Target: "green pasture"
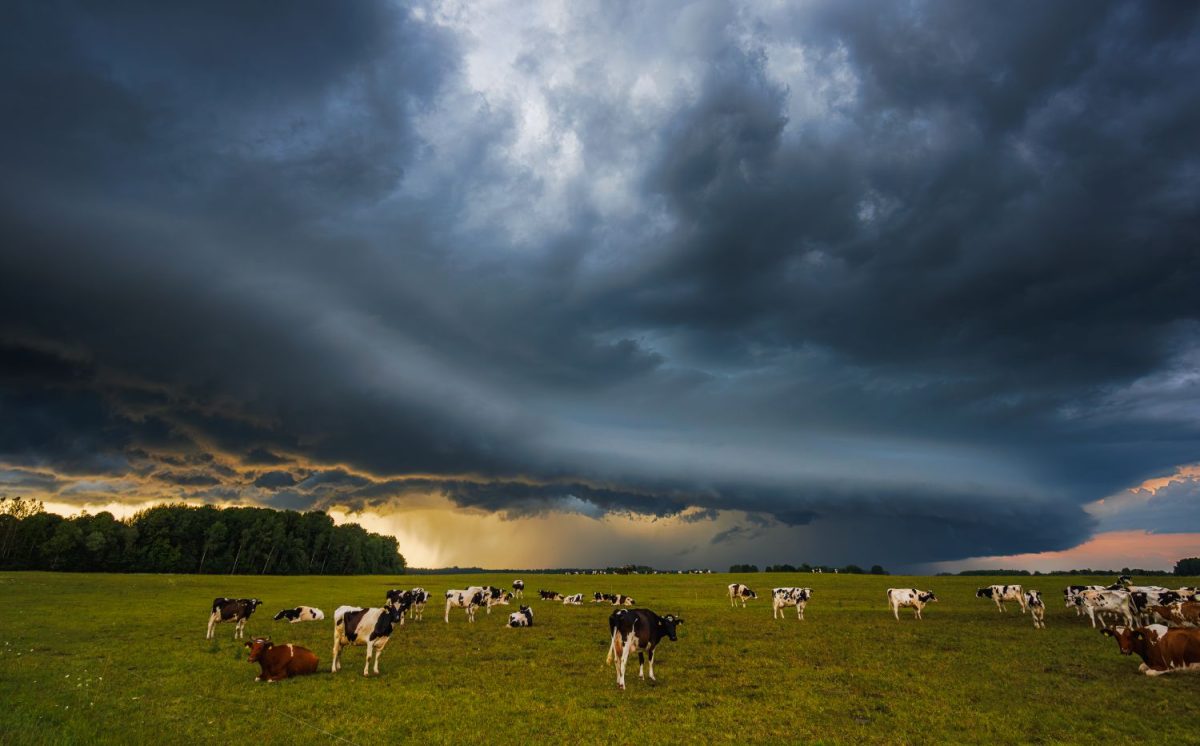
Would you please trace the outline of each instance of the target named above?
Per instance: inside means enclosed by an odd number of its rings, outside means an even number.
[[[471,624],[455,609],[447,626],[439,600],[443,590],[477,584],[510,585],[512,575],[293,577],[0,573],[0,743],[25,743],[608,743],[752,742],[1069,743],[1130,742],[1196,743],[1200,733],[1200,674],[1143,677],[1132,660],[1060,603],[1062,585],[1112,581],[1108,578],[1021,578],[1047,596],[1047,630],[1039,631],[1013,606],[1006,616],[973,595],[974,587],[1005,579],[802,575],[524,576],[536,626],[514,630],[503,627],[509,608],[499,607]],[[617,691],[613,669],[604,667],[609,606],[568,607],[535,599],[540,586],[565,593],[605,591],[631,594],[644,607],[685,618],[678,643],[664,642],[656,665],[657,685],[639,681],[634,661],[627,692]],[[378,678],[361,676],[364,648],[349,649],[341,673],[329,674],[333,609],[342,604],[379,605],[387,588],[420,586],[435,594],[422,622],[406,624],[385,649]],[[265,602],[246,627],[249,634],[307,646],[322,660],[320,674],[277,684],[258,683],[230,624],[219,625],[215,641],[204,640],[209,607],[214,596],[257,596]],[[804,620],[772,620],[766,591],[773,585],[804,585],[815,589]],[[904,610],[898,623],[886,607],[886,587],[931,587],[940,597],[919,622]],[[271,620],[276,610],[301,604],[323,608],[327,621],[292,625]],[[744,609],[730,609],[724,587],[738,579],[765,596]]]

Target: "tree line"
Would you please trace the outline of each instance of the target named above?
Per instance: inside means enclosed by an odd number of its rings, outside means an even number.
[[[45,511],[40,500],[0,497],[0,569],[15,570],[285,575],[300,574],[397,574],[405,572],[405,562],[394,537],[372,533],[353,523],[337,525],[322,511],[299,512],[252,507],[191,506],[179,504],[151,507],[121,521],[108,512],[65,517]]]
[[[814,566],[803,562],[799,567],[788,564],[779,564],[767,566],[763,572],[799,572],[803,573],[810,572],[883,575],[889,574],[880,564],[873,565],[868,571],[859,566],[852,564],[840,567],[818,565]],[[759,572],[758,566],[753,564],[736,564],[730,566],[729,573],[755,573]]]

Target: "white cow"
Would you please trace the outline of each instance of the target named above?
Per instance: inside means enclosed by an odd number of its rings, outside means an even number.
[[[524,627],[528,627],[533,626],[533,611],[529,606],[521,605],[519,611],[510,614],[507,626],[511,628]]]
[[[563,600],[564,605],[583,605],[583,594],[581,593],[566,596]]]
[[[1045,606],[1039,591],[1035,590],[1031,590],[1024,593],[1025,606],[1029,609],[1035,629],[1039,628],[1044,629],[1045,625],[1044,620]]]
[[[1103,618],[1104,613],[1118,615],[1125,621],[1125,626],[1134,627],[1134,609],[1130,594],[1125,591],[1103,590],[1087,590],[1077,593],[1077,603],[1081,605],[1091,621],[1093,627],[1096,627],[1096,617],[1101,616],[1101,626],[1105,626]]]
[[[794,605],[797,610],[798,619],[803,620],[805,607],[813,592],[811,588],[787,587],[773,588],[772,595],[773,619],[784,617],[783,609]]]
[[[742,584],[734,582],[728,585],[728,593],[731,607],[736,607],[736,601],[740,600],[743,609],[747,600],[753,600],[757,599],[756,593],[748,587]]]
[[[898,609],[904,607],[910,607],[914,609],[914,618],[923,619],[922,612],[923,608],[929,603],[939,601],[932,591],[924,591],[913,588],[891,588],[886,591],[889,605],[897,621],[899,621]]]
[[[461,608],[465,609],[468,621],[474,623],[475,611],[478,607],[485,605],[487,592],[483,587],[473,586],[463,590],[450,590],[446,591],[445,623],[449,623],[449,615],[451,608]]]
[[[1023,614],[1027,609],[1023,587],[1019,585],[993,585],[977,589],[976,598],[988,598],[993,601],[1000,612],[1006,612],[1004,601],[1014,601],[1018,603]]]

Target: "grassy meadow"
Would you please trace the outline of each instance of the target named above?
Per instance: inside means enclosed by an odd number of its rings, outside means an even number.
[[[238,743],[351,742],[494,743],[593,742],[637,743],[707,740],[737,742],[1088,742],[1150,738],[1167,743],[1195,743],[1200,715],[1200,675],[1141,676],[1137,664],[1060,603],[1065,577],[1033,580],[1047,598],[1047,630],[1039,631],[1013,605],[1004,617],[972,593],[976,586],[1004,580],[783,574],[682,576],[525,576],[536,627],[513,630],[503,626],[511,607],[498,607],[471,626],[459,608],[445,625],[439,598],[444,590],[478,583],[509,587],[513,576],[291,577],[6,573],[0,584],[0,743]],[[664,642],[656,665],[657,685],[639,681],[634,660],[627,691],[617,691],[613,669],[605,667],[608,606],[569,607],[536,599],[539,586],[565,593],[607,591],[631,594],[644,607],[685,618],[678,643]],[[333,610],[341,604],[380,605],[386,588],[420,586],[435,594],[423,621],[403,626],[382,655],[380,677],[362,677],[363,647],[348,649],[341,673],[329,674]],[[216,640],[203,639],[212,597],[221,596],[263,598],[246,632],[309,647],[321,658],[320,674],[276,684],[255,683],[257,672],[229,623],[218,626]],[[885,587],[932,588],[940,598],[918,622],[903,610],[898,624],[886,607]],[[801,584],[815,589],[804,620],[772,620],[768,588]],[[326,621],[291,625],[271,620],[277,609],[310,604],[326,611]],[[724,586],[738,579],[765,597],[731,610]],[[1071,579],[1071,583],[1112,582],[1108,577]]]

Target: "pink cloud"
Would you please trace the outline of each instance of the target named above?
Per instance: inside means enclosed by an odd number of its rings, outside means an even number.
[[[1200,555],[1200,533],[1183,533],[1157,534],[1142,530],[1102,532],[1086,542],[1068,550],[1048,552],[972,558],[935,564],[935,571],[956,571],[968,569],[1018,569],[1047,571],[1080,568],[1117,569],[1124,567],[1170,570],[1178,559]]]

